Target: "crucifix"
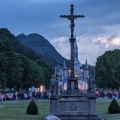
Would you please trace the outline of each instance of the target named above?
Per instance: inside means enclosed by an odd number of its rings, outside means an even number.
[[[74,38],[74,30],[75,24],[74,23],[74,19],[78,18],[82,18],[86,16],[82,15],[73,15],[74,8],[72,7],[75,5],[71,4],[71,10],[70,8],[71,15],[62,15],[59,17],[64,18],[68,18],[66,19],[70,20],[71,24],[70,26],[71,30],[71,38]]]
[[[74,72],[74,44],[75,40],[74,35],[74,30],[75,24],[74,23],[74,19],[78,18],[82,18],[86,16],[82,15],[74,15],[73,13],[74,9],[73,4],[71,4],[71,8],[70,9],[71,15],[62,15],[59,17],[64,18],[68,18],[66,19],[70,20],[71,24],[70,26],[71,30],[71,38],[69,40],[71,44],[71,63],[70,68],[71,66],[71,71],[70,78],[68,80],[67,86],[68,84],[67,89],[71,89],[71,85],[73,82],[75,87],[73,88],[78,89],[78,85],[77,80],[75,77]]]

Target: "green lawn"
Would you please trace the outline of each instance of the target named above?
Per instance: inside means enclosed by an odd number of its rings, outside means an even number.
[[[35,103],[37,104],[39,113],[37,114],[39,115],[30,115],[26,114],[26,111],[28,104],[31,102],[26,100],[24,101],[20,100],[22,101],[4,101],[0,102],[0,120],[43,120],[44,116],[49,115],[50,111],[49,113],[50,104],[49,106],[49,102],[48,100],[42,101],[44,100],[36,100]]]
[[[38,115],[27,115],[26,113],[26,109],[28,105],[31,102],[29,101],[1,101],[0,104],[0,120],[43,120],[44,116],[45,116],[49,115],[50,111],[49,110],[50,107],[49,100],[37,100],[35,101],[38,107],[39,112]],[[96,100],[97,104],[96,109],[97,107],[97,113],[102,116],[105,120],[120,120],[120,114],[108,114],[107,110],[109,105],[111,101],[112,100],[108,100],[104,99],[105,100]],[[119,106],[120,104],[120,100],[118,100]]]
[[[101,100],[100,99],[96,100],[97,102],[96,107],[97,113],[103,117],[104,119],[105,120],[120,120],[120,114],[110,114],[108,113],[108,109],[109,105],[112,100],[113,99],[109,100],[111,99],[103,99]],[[117,100],[117,101],[119,104],[120,106],[120,100]]]

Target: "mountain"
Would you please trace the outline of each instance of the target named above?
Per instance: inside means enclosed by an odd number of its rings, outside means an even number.
[[[47,56],[52,58],[56,61],[61,64],[63,64],[63,63],[65,59],[62,55],[58,53],[54,47],[53,47],[49,41],[42,36],[36,33],[31,33],[33,34],[26,35],[22,33],[23,34],[21,34],[15,37],[22,43],[22,44],[29,48],[33,49],[35,52],[44,56]]]
[[[53,66],[55,66],[59,63],[57,62],[53,59],[50,57],[44,56],[37,53],[33,50],[30,48],[29,48],[22,44],[21,43],[20,41],[16,39],[16,38],[8,29],[4,28],[0,28],[0,40],[4,40],[2,41],[6,40],[10,42],[11,42],[11,43],[13,47],[13,51],[17,53],[19,53],[25,56],[33,61],[35,61],[39,59],[43,59],[48,62]],[[22,36],[21,34],[21,37],[24,37],[24,35]],[[1,51],[1,47],[0,49]]]

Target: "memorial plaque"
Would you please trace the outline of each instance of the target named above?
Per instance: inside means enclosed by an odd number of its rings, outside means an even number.
[[[78,111],[78,102],[70,102],[68,103],[69,111]]]

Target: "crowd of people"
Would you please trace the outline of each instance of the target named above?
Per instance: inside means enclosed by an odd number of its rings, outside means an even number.
[[[49,91],[41,92],[37,91],[39,92],[33,91],[35,92],[8,92],[0,93],[0,101],[12,100],[10,101],[15,100],[33,100],[31,99],[37,100],[41,99],[46,100],[50,98],[50,92]]]
[[[41,92],[37,91],[37,92],[35,91],[33,92],[3,92],[5,93],[1,92],[0,95],[0,101],[13,100],[33,100],[31,99],[37,100],[41,99],[46,100],[50,98],[51,94],[49,91]],[[96,98],[100,98],[111,99],[115,98],[116,99],[120,99],[120,90],[114,89],[116,90],[106,89],[100,89],[95,92],[96,94]],[[59,96],[59,93],[58,94]]]
[[[96,93],[96,97],[98,98],[102,97],[101,98],[111,99],[115,98],[116,99],[120,99],[120,90],[114,89],[115,90],[107,89],[99,89],[101,90],[97,90]]]

